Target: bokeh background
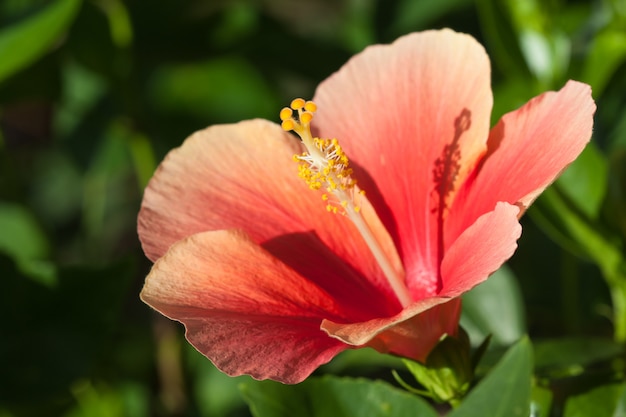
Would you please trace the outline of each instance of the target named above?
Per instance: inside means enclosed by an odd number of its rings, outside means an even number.
[[[193,131],[214,124],[259,117],[276,120],[281,107],[295,97],[312,97],[315,86],[355,53],[372,43],[388,43],[408,32],[447,27],[474,35],[486,48],[491,58],[495,101],[493,121],[546,89],[559,89],[570,77],[591,84],[598,105],[593,142],[583,155],[523,218],[524,231],[517,254],[489,283],[468,296],[462,321],[476,345],[490,332],[494,352],[528,332],[534,342],[536,371],[540,385],[554,393],[550,414],[559,416],[569,398],[623,379],[626,332],[626,271],[623,246],[626,239],[626,0],[567,1],[563,0],[158,0],[0,0],[0,416],[250,416],[237,386],[254,383],[247,378],[227,378],[183,341],[182,327],[155,314],[137,298],[150,264],[143,255],[136,234],[136,218],[143,189],[161,158]],[[344,353],[318,372],[391,378],[387,368],[396,362],[365,351]]]

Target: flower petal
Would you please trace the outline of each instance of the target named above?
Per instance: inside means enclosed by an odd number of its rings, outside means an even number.
[[[383,352],[388,352],[422,361],[444,333],[455,335],[457,329],[460,311],[460,299],[455,298],[482,282],[511,256],[517,247],[516,242],[522,232],[517,217],[520,208],[506,203],[498,203],[494,211],[483,215],[460,236],[447,252],[443,260],[441,269],[443,285],[441,292],[436,296],[423,299],[414,303],[395,316],[388,318],[378,318],[361,323],[341,324],[326,319],[322,324],[322,329],[332,336],[348,344],[359,346],[367,345]]]
[[[507,260],[512,256],[517,247],[517,241],[521,234],[521,226],[517,219],[519,211],[519,207],[501,202],[496,204],[495,210],[479,217],[474,224],[465,230],[446,252],[442,265],[442,277],[443,285],[440,296],[457,297],[486,280],[489,275],[494,272]]]
[[[404,36],[392,44],[368,47],[320,85],[314,99],[319,107],[313,125],[322,137],[337,138],[353,163],[356,177],[392,236],[405,263],[408,284],[415,298],[433,295],[438,288],[438,268],[442,253],[439,241],[442,220],[457,187],[486,149],[492,100],[490,85],[490,64],[484,49],[470,36],[444,30],[418,33]]]
[[[138,220],[138,231],[146,255],[153,261],[163,255],[172,244],[183,238],[202,231],[235,228],[248,225],[247,232],[258,242],[278,234],[287,233],[303,225],[294,210],[285,210],[285,206],[298,203],[307,197],[314,198],[303,193],[298,197],[303,188],[296,179],[290,182],[288,177],[296,172],[293,164],[288,164],[294,153],[299,152],[298,143],[275,125],[263,120],[254,120],[231,125],[217,125],[195,133],[184,142],[182,146],[171,151],[161,164],[146,188]]]
[[[448,243],[452,243],[457,235],[481,215],[492,210],[498,200],[521,206],[520,216],[534,200],[581,152],[591,137],[595,105],[588,85],[570,80],[560,91],[545,93],[531,100],[521,108],[505,115],[493,129],[489,137],[489,148],[483,164],[478,170],[476,176],[468,181],[458,195],[449,218],[446,234]]]
[[[444,334],[456,335],[461,309],[461,298],[452,299],[447,297],[431,297],[414,303],[394,317],[374,319],[366,322],[350,324],[341,324],[325,319],[321,328],[331,336],[351,345],[358,346],[369,346],[383,353],[390,353],[420,361],[424,361],[432,349]]]
[[[363,287],[387,314],[395,314],[401,308],[370,251],[354,226],[346,216],[336,215],[327,212],[320,192],[311,190],[298,176],[297,164],[292,160],[294,154],[301,152],[300,142],[273,123],[261,120],[251,120],[232,125],[217,125],[196,133],[186,140],[181,147],[170,152],[157,171],[146,189],[138,221],[138,232],[145,252],[150,259],[155,260],[162,256],[173,243],[188,236],[204,231],[235,228],[245,230],[255,242],[264,244],[266,249],[294,267],[304,276],[315,276],[321,264],[333,263],[336,267],[327,267],[321,279],[338,290],[344,280]],[[387,248],[387,252],[393,252],[395,248]],[[378,233],[384,233],[379,226]]]
[[[173,245],[166,255],[159,259],[148,276],[141,295],[142,300],[166,316],[186,324],[186,338],[219,368],[229,375],[249,374],[258,379],[273,379],[288,383],[300,382],[320,365],[328,361],[347,346],[339,341],[328,337],[319,327],[323,319],[345,320],[345,305],[336,302],[321,289],[303,278],[269,254],[239,231],[214,231],[194,235]]]

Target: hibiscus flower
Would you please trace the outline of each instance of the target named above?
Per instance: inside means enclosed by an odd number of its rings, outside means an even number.
[[[187,340],[225,373],[297,384],[344,349],[365,347],[423,361],[443,334],[457,334],[461,295],[484,280],[514,253],[521,230],[518,219],[537,196],[581,152],[590,137],[595,106],[588,86],[571,80],[560,91],[545,93],[505,116],[489,131],[492,102],[489,60],[483,48],[470,36],[444,29],[406,35],[390,45],[369,46],[318,86],[313,102],[298,99],[280,113],[283,126],[262,119],[214,126],[195,133],[166,157],[147,186],[138,219],[138,232],[146,255],[155,262],[141,294],[142,300],[169,318],[185,324]],[[300,139],[284,130],[295,130]]]

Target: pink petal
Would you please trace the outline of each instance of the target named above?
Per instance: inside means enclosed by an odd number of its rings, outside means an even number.
[[[383,352],[388,352],[423,361],[443,334],[456,334],[460,310],[460,299],[455,298],[482,282],[512,256],[517,246],[516,242],[522,232],[517,217],[520,208],[504,203],[498,203],[493,211],[482,216],[461,235],[446,253],[441,268],[443,287],[439,295],[417,301],[393,317],[372,319],[366,322],[343,324],[326,319],[321,326],[328,334],[350,345],[359,346],[367,345]]]
[[[449,218],[447,234],[447,242],[453,242],[455,236],[482,214],[491,211],[497,201],[504,201],[519,205],[523,212],[534,200],[582,151],[591,136],[595,107],[589,86],[575,81],[570,81],[558,92],[547,92],[533,99],[519,109],[505,115],[493,129],[489,137],[489,149],[484,161],[474,179],[470,179],[458,195]]]
[[[519,208],[510,204],[501,202],[496,204],[495,210],[479,217],[474,224],[465,230],[446,252],[442,265],[442,273],[443,287],[440,294],[442,296],[454,297],[459,296],[487,279],[490,274],[494,272],[507,260],[512,256],[517,247],[517,241],[521,234],[521,226],[517,219]]]
[[[456,335],[461,309],[461,298],[452,299],[447,297],[432,297],[416,302],[394,317],[374,319],[366,322],[350,324],[341,324],[326,320],[322,323],[322,329],[332,336],[350,345],[359,346],[369,346],[383,353],[390,353],[420,361],[424,361],[430,352],[444,334]]]
[[[442,221],[456,189],[485,151],[492,103],[489,60],[483,48],[470,36],[445,30],[418,33],[405,36],[390,45],[372,46],[350,60],[344,67],[321,84],[315,95],[318,111],[313,123],[322,137],[337,137],[355,166],[355,175],[395,241],[406,268],[408,284],[415,299],[434,294],[439,289],[438,268],[442,255],[440,241]]]
[[[347,346],[339,341],[328,337],[319,327],[323,319],[346,320],[351,313],[346,306],[334,300],[320,288],[300,276],[257,245],[240,231],[215,231],[194,235],[176,244],[156,263],[147,278],[141,294],[142,300],[163,314],[185,324],[187,340],[228,375],[248,374],[258,379],[273,379],[288,383],[300,382],[320,365],[328,361]]]
[[[379,311],[389,316],[399,311],[400,307],[381,271],[363,240],[347,217],[328,213],[319,191],[312,191],[297,175],[297,165],[292,159],[293,155],[301,152],[300,142],[273,123],[261,120],[253,120],[231,125],[217,125],[196,133],[186,140],[181,147],[170,152],[157,171],[146,189],[138,221],[138,232],[145,252],[150,259],[155,260],[162,256],[173,243],[188,236],[204,231],[235,228],[245,230],[253,240],[295,268],[304,276],[319,276],[318,281],[336,296],[361,287],[360,294],[367,294],[368,299],[378,299]],[[386,251],[391,254],[396,250],[388,237]],[[374,228],[381,237],[386,231],[381,226]],[[325,265],[324,274],[318,274],[321,265]]]

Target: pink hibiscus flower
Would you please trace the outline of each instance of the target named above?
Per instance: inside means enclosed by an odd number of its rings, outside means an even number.
[[[162,314],[185,324],[187,339],[225,373],[296,384],[344,349],[369,346],[381,351],[423,361],[443,334],[456,334],[460,310],[459,296],[484,280],[514,253],[521,230],[518,219],[529,205],[583,149],[591,134],[594,105],[589,86],[571,81],[558,92],[547,92],[506,116],[489,132],[492,99],[489,60],[483,48],[472,37],[447,30],[410,34],[389,45],[371,46],[318,86],[313,103],[297,100],[280,114],[286,130],[294,129],[302,138],[301,142],[275,124],[261,119],[214,126],[194,134],[167,156],[146,188],[137,226],[145,254],[155,262],[140,298]]]

